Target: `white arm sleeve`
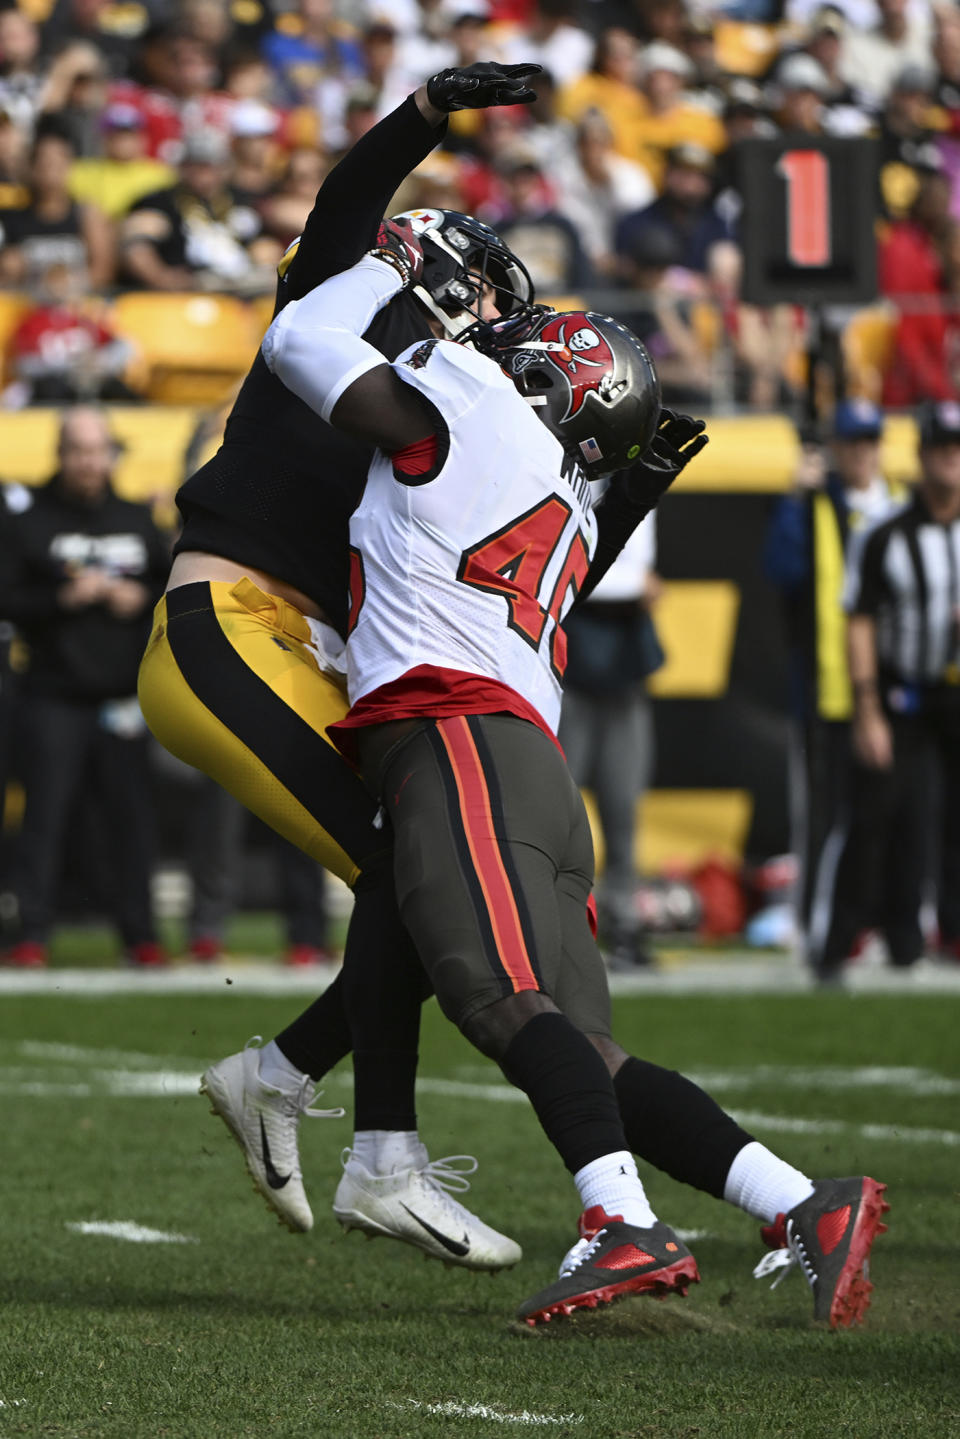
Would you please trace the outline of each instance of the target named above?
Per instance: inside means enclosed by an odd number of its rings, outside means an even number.
[[[267,366],[288,388],[328,422],[334,406],[351,384],[372,368],[389,363],[383,355],[361,337],[381,308],[402,289],[402,280],[396,269],[367,255],[351,268],[325,281],[302,298],[288,303],[270,326],[260,347]]]

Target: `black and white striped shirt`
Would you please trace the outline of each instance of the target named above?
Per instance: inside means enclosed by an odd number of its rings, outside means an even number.
[[[955,674],[960,661],[960,519],[946,525],[933,519],[918,491],[888,519],[855,539],[850,551],[844,607],[850,615],[868,615],[876,621],[878,667],[883,675],[908,684],[936,684]]]

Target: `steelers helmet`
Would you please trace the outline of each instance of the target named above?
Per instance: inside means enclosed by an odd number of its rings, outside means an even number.
[[[492,228],[474,217],[450,210],[422,208],[403,212],[390,218],[408,222],[421,241],[424,259],[422,279],[413,291],[431,313],[440,321],[448,338],[462,339],[464,331],[480,319],[480,303],[485,284],[492,287],[500,315],[514,317],[530,308],[533,300],[533,285],[525,266],[506,246]]]

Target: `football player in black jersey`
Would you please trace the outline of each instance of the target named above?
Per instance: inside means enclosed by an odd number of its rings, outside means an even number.
[[[184,522],[167,588],[141,668],[139,696],[150,729],[171,752],[210,775],[275,829],[353,886],[355,901],[342,973],[326,993],[272,1042],[231,1056],[207,1070],[203,1089],[240,1144],[257,1187],[289,1228],[307,1231],[314,1221],[301,1181],[296,1127],[310,1107],[316,1081],[353,1048],[355,1071],[355,1151],[398,1214],[404,1201],[428,1222],[413,1242],[437,1257],[473,1268],[497,1269],[520,1259],[519,1247],[480,1222],[448,1195],[468,1183],[440,1160],[431,1164],[417,1134],[414,1097],[420,1005],[427,986],[396,911],[388,839],[375,825],[376,804],[326,738],[327,727],[346,713],[345,686],[332,665],[347,628],[348,522],[365,480],[372,449],[333,431],[274,377],[258,353],[228,419],[221,449],[184,484],[177,498]],[[281,261],[276,310],[355,262],[375,241],[381,219],[405,176],[440,142],[449,110],[532,101],[525,79],[539,67],[483,64],[436,75],[357,143],[325,180],[301,236]],[[430,261],[417,294],[404,292],[372,325],[367,336],[390,360],[414,340],[515,309],[533,298],[526,272],[485,225],[447,212],[423,212]],[[459,1236],[454,1251],[436,1234]]]

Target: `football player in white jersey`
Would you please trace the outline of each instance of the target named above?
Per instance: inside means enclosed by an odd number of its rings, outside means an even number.
[[[353,517],[348,669],[352,712],[334,728],[346,753],[358,742],[361,764],[393,828],[399,905],[446,1014],[529,1096],[543,1128],[573,1175],[583,1204],[579,1241],[564,1260],[558,1280],[521,1306],[517,1315],[532,1324],[634,1291],[683,1292],[698,1276],[694,1259],[673,1231],[656,1219],[637,1173],[624,1122],[643,1127],[643,1072],[631,1069],[624,1089],[610,1077],[641,1065],[612,1041],[605,973],[585,917],[592,876],[592,848],[583,807],[554,740],[564,659],[562,617],[586,579],[598,541],[584,473],[605,474],[644,458],[625,483],[636,523],[703,442],[700,424],[667,414],[662,429],[656,380],[642,345],[616,322],[596,315],[535,314],[500,325],[478,324],[468,336],[486,355],[433,340],[412,347],[391,366],[360,338],[374,314],[419,273],[414,239],[386,226],[377,251],[286,309],[267,334],[262,351],[271,371],[327,420],[378,444],[363,501]],[[784,1211],[786,1256],[803,1263],[819,1316],[840,1324],[859,1317],[868,1299],[861,1272],[882,1212],[882,1187],[865,1178],[815,1184],[766,1150],[713,1106],[726,1148],[723,1196],[770,1221]],[[833,1215],[830,1246],[816,1243],[826,1214]]]

